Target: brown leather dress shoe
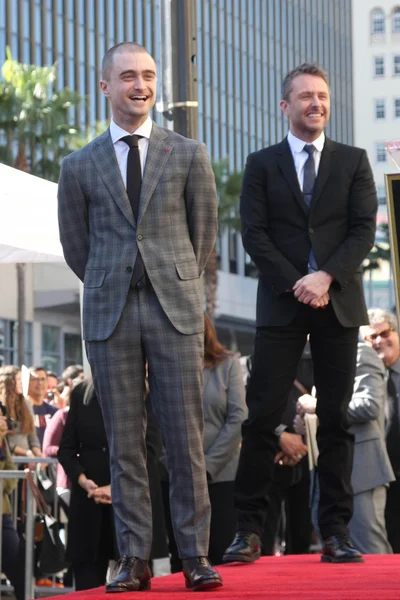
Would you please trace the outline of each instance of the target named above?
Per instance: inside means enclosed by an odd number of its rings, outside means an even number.
[[[324,540],[321,559],[321,562],[340,563],[363,563],[364,560],[361,554],[352,544],[348,537],[344,535],[339,535],[335,536],[332,536]]]
[[[239,531],[236,535],[232,543],[225,552],[222,559],[224,563],[237,562],[243,562],[250,563],[256,561],[261,555],[261,544],[259,536],[256,534],[251,532]]]
[[[204,591],[214,589],[223,585],[221,576],[212,566],[206,557],[193,557],[195,558],[183,559],[182,561],[184,578],[185,576],[186,587],[194,591]]]
[[[106,585],[106,593],[115,593],[131,591],[138,591],[149,590],[151,587],[151,573],[148,566],[148,562],[136,557],[124,556],[120,559],[118,573],[114,579]]]

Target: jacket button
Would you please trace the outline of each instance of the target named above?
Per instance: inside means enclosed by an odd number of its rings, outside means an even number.
[[[309,228],[309,232],[310,234],[314,233],[314,229],[313,228]]]
[[[137,240],[140,241],[144,238],[143,237],[142,234],[138,234],[137,236]]]
[[[126,268],[126,271],[130,273],[132,272],[132,266],[131,268],[130,266]]]

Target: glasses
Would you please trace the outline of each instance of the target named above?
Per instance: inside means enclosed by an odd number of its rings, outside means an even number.
[[[387,339],[394,330],[392,328],[388,328],[380,332],[367,335],[365,339],[371,342],[375,342],[377,339],[379,337],[383,339]]]

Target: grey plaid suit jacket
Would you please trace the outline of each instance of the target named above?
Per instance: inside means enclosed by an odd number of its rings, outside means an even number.
[[[175,328],[184,335],[203,331],[203,304],[199,279],[215,241],[217,226],[217,201],[214,177],[204,144],[180,136],[153,123],[142,184],[138,222],[135,221],[117,161],[109,130],[81,149],[67,156],[62,163],[58,192],[60,237],[66,262],[84,284],[83,317],[83,336],[86,341],[99,341],[107,339],[115,329],[125,305],[137,252],[139,248],[151,283],[164,311]]]

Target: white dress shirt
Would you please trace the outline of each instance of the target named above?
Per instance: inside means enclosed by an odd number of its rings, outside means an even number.
[[[120,169],[122,178],[126,188],[127,158],[130,147],[124,142],[119,140],[123,137],[129,135],[139,135],[143,137],[138,142],[142,176],[143,177],[144,170],[147,154],[150,136],[152,129],[152,120],[149,116],[143,124],[135,131],[131,134],[119,127],[112,119],[110,123],[110,133],[114,147],[118,164]]]
[[[305,163],[309,156],[309,154],[304,150],[304,146],[310,143],[301,140],[295,136],[289,131],[287,138],[293,157],[296,171],[301,191],[303,190],[304,168]],[[316,175],[317,176],[322,152],[325,140],[325,135],[323,131],[318,138],[311,143],[315,148],[314,155],[313,153],[314,159]]]

